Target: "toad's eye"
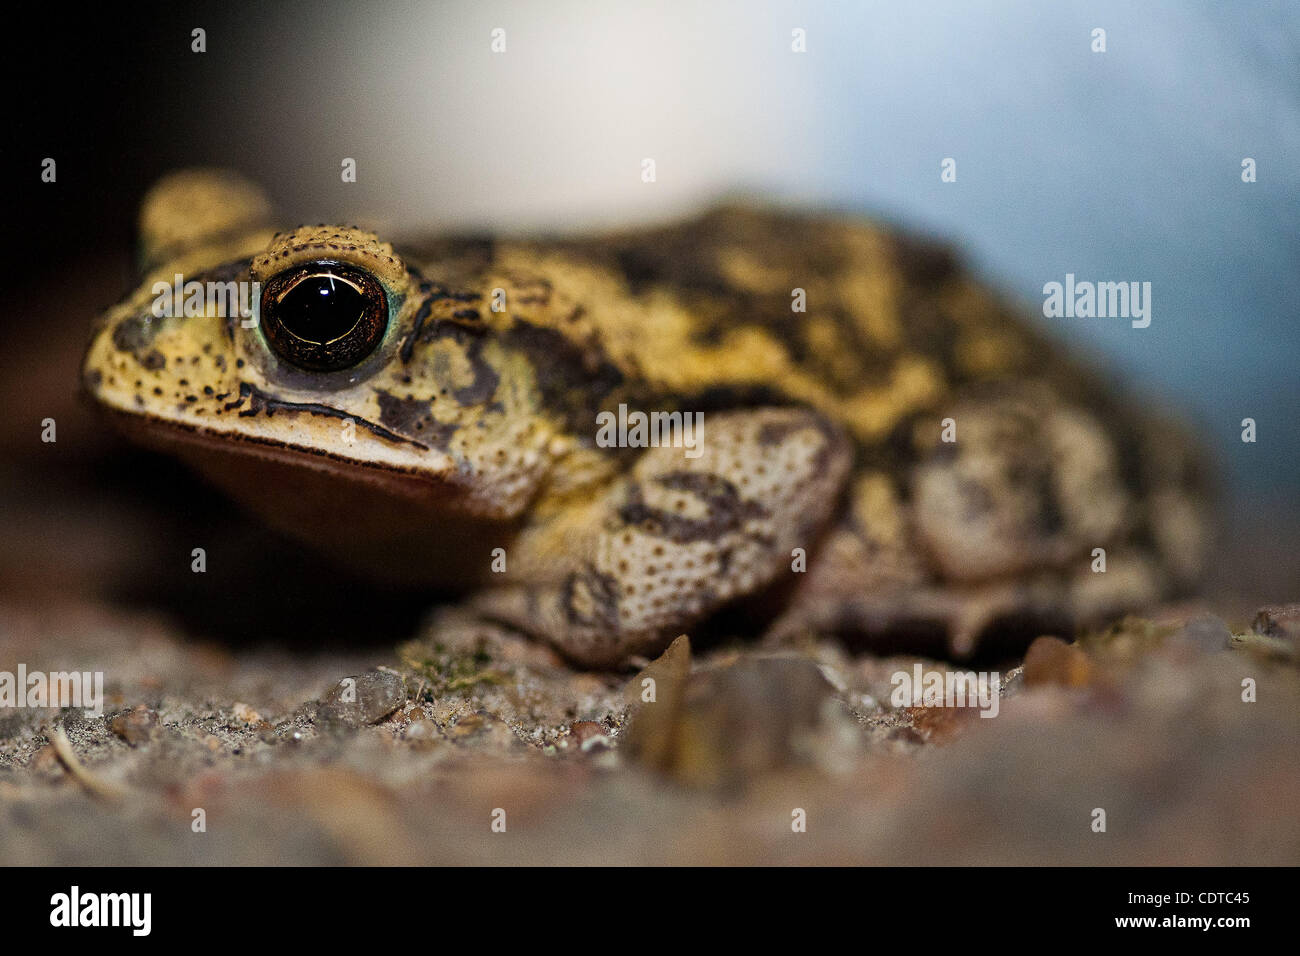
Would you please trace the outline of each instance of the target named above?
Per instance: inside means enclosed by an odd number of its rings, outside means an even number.
[[[288,363],[314,371],[335,371],[353,366],[373,352],[383,338],[388,324],[388,307],[383,287],[373,275],[355,266],[337,262],[317,262],[280,273],[269,280],[262,292],[260,322],[266,339],[275,352]]]

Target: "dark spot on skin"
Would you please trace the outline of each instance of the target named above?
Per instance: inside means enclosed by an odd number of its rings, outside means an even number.
[[[934,287],[957,272],[957,260],[951,249],[935,242],[903,234],[895,236],[894,260],[896,267],[909,286]]]
[[[468,309],[461,309],[453,312],[453,318],[460,319],[467,319],[478,320],[482,317],[477,309],[470,308]]]
[[[383,391],[375,390],[381,412],[380,420],[383,425],[397,433],[413,438],[417,435],[431,446],[446,451],[458,425],[438,421],[431,416],[431,401],[412,398],[399,398]]]
[[[618,630],[618,581],[613,576],[600,573],[589,566],[582,571],[570,574],[564,585],[562,605],[570,625],[610,632]],[[579,606],[591,609],[585,612],[579,610]]]
[[[159,350],[153,350],[144,356],[141,362],[144,368],[152,371],[164,368],[166,364],[165,356]]]
[[[737,530],[746,519],[768,517],[768,511],[756,502],[742,499],[733,483],[716,475],[697,472],[668,472],[653,479],[660,486],[670,490],[687,491],[702,500],[707,510],[704,518],[692,518],[646,505],[641,485],[635,484],[630,488],[628,500],[619,511],[619,517],[626,524],[641,527],[652,533],[680,543],[715,539]]]
[[[1067,523],[1056,488],[1051,469],[1047,468],[1036,474],[1033,484],[1038,504],[1036,524],[1043,536],[1049,537],[1065,532]]]
[[[100,370],[96,369],[87,374],[86,380],[91,387],[98,387],[102,381],[102,374]]]
[[[494,395],[499,382],[499,376],[496,370],[480,357],[481,343],[476,343],[467,355],[475,376],[473,382],[469,385],[454,391],[451,396],[461,405],[483,404]]]
[[[907,350],[939,361],[957,381],[970,380],[959,372],[960,365],[956,359],[959,321],[938,306],[932,298],[919,294],[909,286],[898,307],[898,320],[906,338]],[[874,354],[877,350],[869,349],[866,354]]]
[[[149,314],[128,316],[120,322],[113,331],[112,340],[115,348],[123,352],[128,352],[138,356],[151,346],[162,322]]]
[[[966,522],[972,522],[994,510],[994,500],[991,491],[982,483],[970,478],[961,477],[956,480],[957,490],[961,497],[962,507],[962,519]]]
[[[517,275],[510,276],[510,280],[517,288],[513,300],[514,304],[526,306],[544,306],[550,303],[553,291],[552,283],[548,279],[538,276],[521,276]]]
[[[505,345],[526,353],[535,372],[543,404],[547,410],[561,413],[568,429],[575,432],[590,430],[607,396],[624,383],[624,376],[598,346],[584,347],[556,330],[534,325],[518,318],[505,336]]]
[[[693,290],[719,294],[731,293],[730,284],[699,255],[699,250],[695,248],[684,250],[673,245],[646,244],[615,249],[614,256],[617,266],[633,293],[638,294],[657,284],[668,281]]]
[[[766,423],[760,428],[758,439],[760,445],[768,447],[784,442],[788,437],[805,429],[812,428],[820,434],[823,440],[815,454],[813,469],[819,472],[827,467],[830,459],[837,449],[847,448],[847,441],[842,432],[821,415],[810,411],[806,411],[785,421]]]
[[[616,251],[615,259],[624,278],[635,291],[660,279],[665,272],[661,259],[649,251],[633,248]]]
[[[766,447],[782,444],[793,434],[806,427],[810,424],[805,420],[795,420],[765,423],[760,429],[758,437],[759,444]]]
[[[703,389],[682,402],[683,407],[693,411],[712,412],[738,409],[785,405],[790,402],[789,397],[777,387],[770,385],[760,385],[740,383],[713,386]]]
[[[956,442],[940,442],[930,453],[927,459],[928,463],[948,465],[956,462],[959,457],[958,446]]]
[[[499,384],[499,373],[480,355],[486,342],[486,329],[465,326],[451,321],[437,321],[421,337],[421,342],[431,342],[443,338],[450,338],[464,349],[464,356],[474,375],[473,381],[468,385],[453,391],[451,395],[460,405],[476,405],[485,403],[493,397]]]

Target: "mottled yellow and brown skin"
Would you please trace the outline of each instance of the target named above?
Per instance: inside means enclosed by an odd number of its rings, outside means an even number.
[[[148,271],[137,291],[103,317],[84,364],[86,388],[140,440],[178,453],[274,524],[381,573],[468,589],[475,613],[546,639],[578,663],[607,666],[649,652],[746,600],[763,609],[771,637],[835,630],[878,641],[942,636],[960,653],[991,629],[1072,626],[1153,601],[1196,580],[1207,544],[1206,503],[1195,450],[1174,427],[1144,416],[1068,359],[963,272],[945,250],[858,219],[725,207],[680,224],[584,239],[517,241],[449,238],[397,249],[364,230],[320,225],[274,234],[254,190],[225,176],[195,171],[163,182],[148,197],[142,217]],[[283,270],[324,258],[360,267],[383,283],[390,319],[379,348],[352,368],[311,373],[279,358],[256,323],[206,316],[154,319],[154,282],[213,279],[266,282]],[[618,408],[704,412],[700,456],[675,448],[602,448],[595,443],[597,413]],[[1106,549],[1107,572],[1094,573],[1093,548]],[[953,419],[956,442],[941,441],[944,419]],[[792,310],[796,288],[804,291],[806,311]],[[232,189],[231,209],[211,200]]]

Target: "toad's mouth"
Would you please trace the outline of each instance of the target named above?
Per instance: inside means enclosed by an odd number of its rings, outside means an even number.
[[[358,431],[370,434],[387,446],[388,455],[375,454],[373,442],[368,450],[351,452],[343,442],[337,448],[287,437],[214,427],[211,423],[203,424],[117,408],[107,404],[97,405],[126,437],[150,449],[181,457],[202,473],[219,476],[217,484],[246,484],[256,465],[271,465],[288,474],[294,471],[325,473],[333,480],[364,485],[385,494],[426,503],[455,500],[463,494],[454,460],[447,453],[392,433],[378,425],[357,418],[331,406],[282,402],[274,407],[283,413],[320,415],[354,423]],[[270,408],[258,409],[256,414],[274,414]],[[406,448],[404,455],[391,453]]]
[[[465,475],[457,471],[450,457],[436,448],[419,454],[421,465],[405,465],[345,455],[249,432],[222,432],[203,426],[101,406],[128,438],[147,448],[178,458],[273,529],[316,546],[341,564],[391,583],[460,588],[478,583],[478,570],[490,567],[490,549],[505,546],[517,529],[518,520],[486,517]]]

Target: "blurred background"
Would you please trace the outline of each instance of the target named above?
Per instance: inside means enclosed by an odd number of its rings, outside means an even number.
[[[1135,331],[1125,319],[1045,319],[1057,334],[1117,370],[1141,398],[1177,407],[1211,444],[1227,479],[1229,536],[1220,571],[1242,600],[1295,598],[1300,576],[1296,513],[1300,431],[1300,5],[1282,0],[1225,3],[1021,2],[586,2],[284,3],[246,7],[169,4],[46,18],[5,36],[15,98],[5,152],[7,229],[0,343],[5,540],[0,560],[0,589],[29,598],[94,589],[169,598],[201,628],[212,612],[183,561],[160,557],[160,541],[224,540],[233,553],[280,556],[304,571],[301,594],[285,584],[286,633],[320,571],[294,547],[271,541],[167,461],[126,449],[75,402],[76,367],[91,318],[130,286],[134,207],[149,184],[168,170],[195,164],[233,166],[264,184],[291,223],[347,220],[401,234],[466,227],[525,233],[669,219],[731,194],[866,213],[950,241],[982,278],[1040,315],[1044,283],[1065,278],[1151,282],[1152,325]],[[223,634],[267,629],[265,611],[241,623],[238,608],[224,607]],[[417,612],[415,600],[393,602],[400,632]],[[58,446],[39,442],[42,418],[59,421]],[[39,182],[44,157],[57,159],[57,183]],[[1258,442],[1241,443],[1241,420],[1258,422]],[[342,158],[357,160],[357,182],[341,182]],[[940,182],[940,162],[956,159],[957,182]],[[641,182],[642,159],[655,159],[657,182]],[[191,52],[193,28],[206,30],[206,53]],[[1258,181],[1243,183],[1241,162],[1254,159]],[[806,52],[791,52],[793,30],[805,30]],[[1093,29],[1105,29],[1106,52],[1093,52]],[[332,608],[337,630],[347,632],[347,609]],[[504,30],[505,52],[492,52],[493,30]]]

